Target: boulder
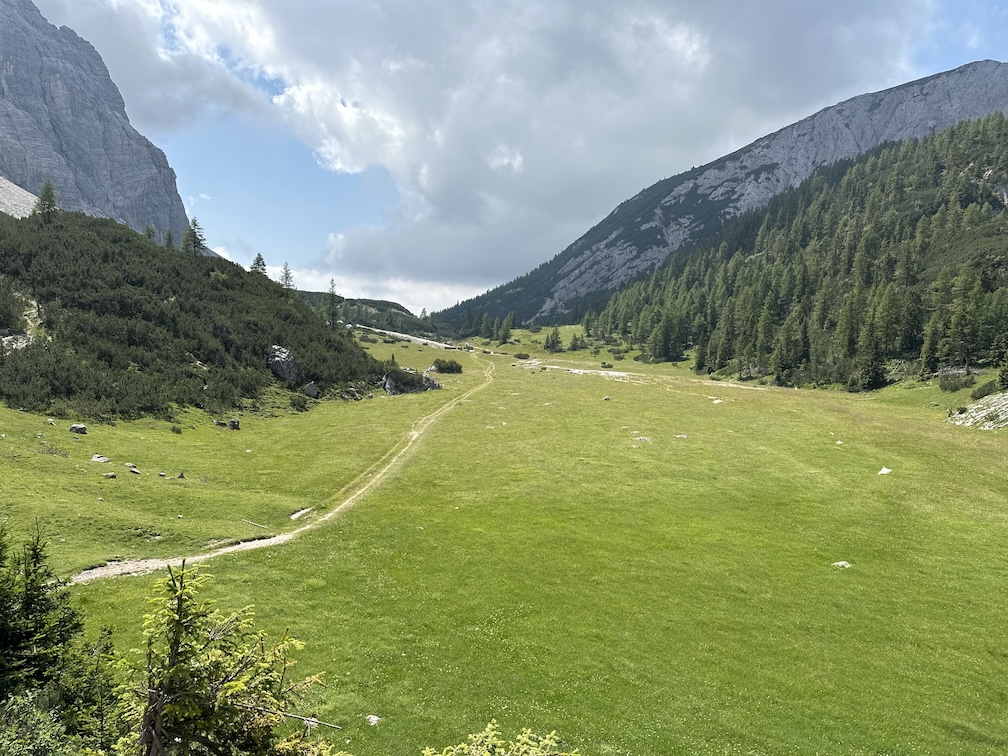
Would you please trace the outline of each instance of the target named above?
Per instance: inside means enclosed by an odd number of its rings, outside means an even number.
[[[392,370],[383,377],[383,387],[389,395],[396,395],[442,389],[441,385],[435,380],[425,374],[418,374],[414,371],[400,370]]]
[[[81,424],[72,424],[69,429],[70,432],[74,434],[85,435],[87,434],[87,428],[85,424]]]
[[[279,345],[272,345],[269,353],[267,357],[267,361],[270,368],[275,375],[282,380],[290,382],[296,382],[301,374],[301,368],[289,350]]]
[[[110,459],[102,455],[96,453],[92,456],[91,461],[98,463],[109,463]]]
[[[231,430],[236,431],[240,430],[240,421],[236,418],[231,418],[228,423],[228,428]]]
[[[117,474],[114,472],[109,472],[104,474],[104,477],[108,479],[113,479],[117,478]]]
[[[320,395],[320,391],[314,381],[307,383],[301,390],[304,394],[313,399],[317,399]]]

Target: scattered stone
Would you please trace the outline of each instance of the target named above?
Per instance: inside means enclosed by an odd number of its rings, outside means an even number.
[[[605,396],[604,398],[603,396],[603,401],[609,401],[611,400],[610,396]]]
[[[852,565],[846,561],[837,561],[831,565],[835,568],[849,569]]]
[[[117,474],[114,472],[109,472],[104,474],[104,477],[108,479],[113,479],[117,478]]]
[[[159,477],[164,478],[166,477],[166,473],[162,472],[160,472],[158,473]]]
[[[178,514],[177,517],[177,519],[183,519],[183,515],[182,514]]]
[[[98,501],[100,502],[104,502],[104,498],[102,497],[98,497]]]
[[[222,421],[216,418],[214,418],[213,422],[215,427],[225,427],[225,423]]]
[[[840,440],[838,440],[837,442],[836,440],[836,445],[844,445],[844,442]]]
[[[685,434],[679,434],[675,437],[678,439],[686,439],[689,437]]]
[[[376,715],[371,714],[366,716],[367,720],[370,726],[375,726],[381,721],[383,721],[382,718]]]
[[[87,435],[87,428],[85,424],[72,424],[68,430],[72,433],[82,435]]]
[[[893,471],[892,470],[886,467],[882,467],[879,472],[878,474],[881,475],[885,475],[889,474]]]
[[[310,398],[317,399],[320,393],[318,388],[314,381],[307,383],[301,390],[304,394]]]
[[[109,463],[110,459],[97,453],[92,456],[91,461],[97,463]]]
[[[55,422],[53,418],[48,418],[47,421],[50,426],[54,426],[55,428]]]
[[[179,479],[184,479],[185,477],[184,472],[180,472],[178,476]]]
[[[136,475],[140,475],[142,473],[136,468],[134,467],[129,469],[131,473]]]
[[[124,466],[131,469],[135,469],[136,467],[135,463],[130,462],[126,462],[125,461]]]
[[[233,431],[237,431],[240,430],[240,421],[236,418],[231,418],[228,423],[228,428]]]

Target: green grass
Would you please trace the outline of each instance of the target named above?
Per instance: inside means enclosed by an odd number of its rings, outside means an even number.
[[[400,440],[414,420],[482,382],[481,365],[495,361],[494,381],[446,414],[425,433],[392,476],[354,508],[288,545],[213,560],[213,596],[228,607],[255,603],[259,622],[272,633],[289,632],[307,642],[299,670],[326,672],[327,686],[311,701],[321,719],[342,725],[338,742],[358,755],[419,753],[423,746],[457,742],[495,717],[508,730],[555,730],[585,754],[756,753],[1002,753],[1008,746],[1008,572],[1006,436],[946,425],[946,410],[963,400],[929,385],[906,383],[871,394],[744,387],[698,380],[681,366],[642,366],[627,359],[614,368],[640,373],[623,380],[514,366],[510,357],[459,356],[466,370],[438,393],[350,404],[323,405],[304,415],[252,421],[234,436],[210,427],[173,438],[167,428],[141,423],[110,428],[123,454],[141,434],[152,449],[175,444],[188,455],[215,449],[211,480],[243,462],[246,445],[264,450],[255,464],[276,474],[231,474],[232,493],[219,493],[221,527],[255,509],[275,528],[304,502],[321,502]],[[113,623],[121,645],[138,643],[143,601],[153,577],[92,583],[74,590],[92,625]],[[49,483],[39,480],[36,496],[63,485],[60,464],[80,464],[74,447],[69,461],[36,453],[3,465],[52,465]],[[439,355],[434,349],[377,344],[375,354],[419,367]],[[548,363],[594,369],[596,358],[584,352],[549,356]],[[53,550],[62,565],[87,563],[70,540]],[[151,518],[188,500],[182,496],[149,506]],[[367,713],[384,717],[376,728],[366,725]]]

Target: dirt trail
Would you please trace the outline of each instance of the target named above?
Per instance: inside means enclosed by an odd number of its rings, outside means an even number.
[[[192,564],[222,555],[284,544],[305,532],[320,526],[341,512],[349,508],[383,481],[404,458],[424,432],[458,404],[489,385],[492,381],[496,365],[490,361],[483,369],[485,382],[452,399],[432,413],[416,420],[406,438],[394,446],[379,460],[331,497],[330,501],[339,503],[320,517],[294,530],[273,537],[244,541],[202,553],[169,558],[117,561],[83,571],[72,578],[71,583],[82,583],[105,578],[141,575],[180,565],[184,562]],[[472,359],[479,363],[479,357],[473,354]]]

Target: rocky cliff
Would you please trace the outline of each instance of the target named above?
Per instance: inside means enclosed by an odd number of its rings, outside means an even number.
[[[964,120],[976,119],[996,110],[1008,111],[1008,64],[984,60],[884,91],[860,96],[825,109],[710,164],[657,183],[627,201],[560,254],[531,273],[444,313],[445,318],[460,317],[466,310],[501,315],[513,310],[521,318],[562,316],[602,298],[622,284],[652,271],[674,251],[716,233],[728,219],[763,206],[780,191],[798,185],[818,166],[856,156],[882,143],[924,136]]]
[[[45,180],[51,180],[56,187],[61,207],[116,219],[140,231],[149,223],[161,236],[171,228],[177,243],[189,221],[176,187],[176,178],[163,152],[136,131],[129,122],[122,97],[97,51],[69,28],[50,25],[30,0],[1,0],[0,5],[0,175],[27,191],[37,193]]]

